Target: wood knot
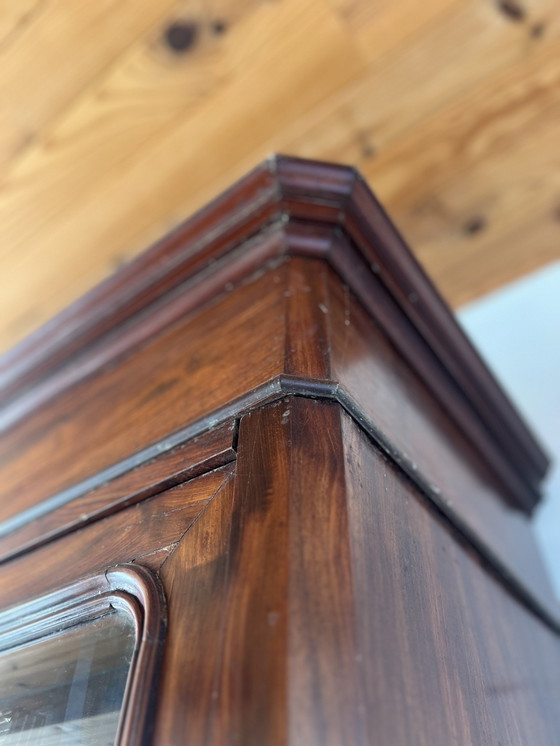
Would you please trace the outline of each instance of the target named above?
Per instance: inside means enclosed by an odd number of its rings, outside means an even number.
[[[509,19],[516,22],[521,22],[527,17],[526,9],[515,0],[498,0],[497,5],[498,9]]]
[[[170,50],[176,54],[180,54],[184,53],[193,47],[197,39],[198,33],[198,29],[197,25],[191,22],[179,21],[175,21],[168,26],[164,33],[165,42]]]
[[[211,29],[213,34],[217,35],[221,35],[226,32],[228,27],[226,22],[220,19],[216,19],[211,25]]]
[[[475,216],[467,220],[463,228],[465,234],[470,236],[475,235],[483,231],[487,226],[487,219],[483,216]]]

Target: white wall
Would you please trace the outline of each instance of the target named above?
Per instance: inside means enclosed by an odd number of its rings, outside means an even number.
[[[560,308],[560,262],[555,262],[541,270],[525,277],[461,309],[458,314],[459,320],[544,446],[554,461],[545,484],[545,500],[535,515],[534,526],[557,593],[560,598]]]

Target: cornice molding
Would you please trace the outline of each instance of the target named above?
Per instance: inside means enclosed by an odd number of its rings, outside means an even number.
[[[274,155],[198,213],[0,359],[0,425],[6,429],[49,399],[161,330],[179,316],[193,310],[230,285],[289,255],[315,256],[327,260],[361,300],[372,317],[387,331],[384,313],[388,304],[399,312],[401,328],[408,327],[407,340],[415,336],[420,345],[410,349],[409,360],[440,400],[443,394],[431,381],[433,370],[445,371],[445,378],[471,410],[471,438],[484,433],[489,444],[500,452],[536,496],[525,507],[535,503],[539,484],[547,468],[547,458],[455,320],[451,312],[360,175],[352,168]],[[447,407],[454,397],[443,395]]]

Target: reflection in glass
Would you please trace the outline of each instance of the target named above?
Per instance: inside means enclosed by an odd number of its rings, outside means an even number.
[[[110,746],[114,744],[127,677],[135,647],[135,632],[133,619],[126,612],[112,611],[104,616],[16,648],[10,649],[0,654],[0,746]]]

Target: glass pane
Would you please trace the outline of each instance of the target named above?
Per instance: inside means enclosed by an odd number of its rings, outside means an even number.
[[[124,612],[114,611],[102,617],[0,654],[0,746],[110,746],[114,743],[127,677],[135,646],[135,634],[133,620]]]

